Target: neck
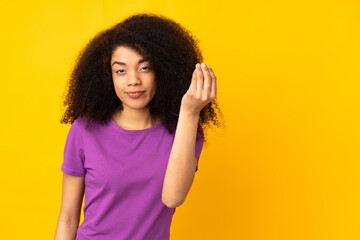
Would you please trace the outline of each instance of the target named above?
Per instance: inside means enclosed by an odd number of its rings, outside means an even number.
[[[150,111],[149,108],[138,110],[126,108],[125,107],[122,111],[118,111],[113,114],[112,117],[113,121],[118,125],[123,128],[129,130],[137,130],[149,128],[155,125],[160,122],[159,118],[155,118],[150,115]]]

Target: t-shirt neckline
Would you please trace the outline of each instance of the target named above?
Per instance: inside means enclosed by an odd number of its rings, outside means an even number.
[[[119,132],[129,134],[139,134],[148,133],[152,132],[161,127],[162,123],[163,123],[162,121],[153,126],[149,128],[135,130],[131,130],[125,129],[116,124],[112,118],[110,116],[110,120],[109,120],[111,128]]]

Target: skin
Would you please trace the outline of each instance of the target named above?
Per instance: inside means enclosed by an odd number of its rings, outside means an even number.
[[[54,240],[75,239],[77,230],[79,225],[81,210],[84,194],[85,184],[84,177],[73,176],[63,173],[62,191],[62,195],[61,208],[58,219],[57,226]]]
[[[172,208],[180,206],[184,201],[190,189],[194,179],[197,160],[195,156],[195,146],[198,123],[201,109],[211,101],[215,99],[217,91],[216,77],[211,67],[203,63],[203,66],[197,65],[194,70],[190,87],[183,97],[181,103],[178,122],[173,144],[166,171],[162,192],[162,201],[167,207]],[[113,81],[116,93],[123,103],[124,110],[120,113],[118,112],[113,115],[113,119],[118,125],[127,129],[143,129],[153,126],[161,120],[157,119],[152,119],[149,112],[149,103],[156,93],[154,72],[143,69],[147,62],[137,63],[142,57],[132,50],[125,47],[119,47],[114,53],[111,59],[111,64],[114,60],[126,63],[126,66],[115,64],[120,70],[123,74],[115,73],[115,66],[112,66]],[[63,197],[56,231],[55,235],[55,239],[74,239],[79,223],[81,207],[84,194],[84,177],[79,177],[63,174]],[[140,98],[135,100],[130,98],[125,93],[127,90],[134,91],[138,89],[146,91]]]
[[[112,55],[110,63],[111,65],[113,84],[117,95],[123,104],[124,109],[113,114],[112,118],[121,128],[132,130],[149,128],[160,122],[160,119],[154,119],[150,114],[149,104],[155,95],[156,91],[155,75],[149,61],[143,61],[144,58],[133,49],[125,46],[118,46]],[[126,92],[138,91],[145,91],[141,96],[135,99],[131,98]]]
[[[202,62],[201,67],[198,63],[193,73],[191,84],[188,90],[182,99],[178,122],[175,134],[174,141],[170,155],[165,175],[162,193],[162,202],[170,208],[174,208],[179,206],[184,202],[194,180],[196,166],[198,161],[195,156],[195,147],[198,123],[201,109],[211,101],[215,99],[217,91],[216,77],[211,67]]]
[[[201,109],[210,102],[215,99],[217,91],[216,77],[213,71],[210,66],[203,63],[201,65],[198,63],[193,73],[192,80],[191,84],[188,90],[182,99],[181,108],[195,115],[200,113]]]
[[[204,63],[196,65],[194,70],[189,88],[182,98],[177,128],[175,134],[174,141],[170,155],[164,180],[162,195],[162,202],[170,208],[178,207],[184,202],[193,182],[196,166],[198,161],[195,156],[195,147],[198,123],[201,109],[211,101],[215,99],[217,90],[215,75],[211,67]],[[155,76],[150,62],[142,60],[145,59],[133,49],[125,46],[120,46],[115,49],[110,61],[115,92],[123,104],[124,109],[113,114],[112,118],[121,128],[132,130],[150,128],[162,120],[153,118],[150,114],[149,104],[156,92]],[[140,97],[133,99],[125,93],[129,91],[145,91]]]
[[[122,102],[124,109],[115,113],[112,118],[118,124],[127,129],[143,129],[152,126],[160,121],[159,119],[153,119],[150,115],[149,104],[156,92],[155,76],[151,65],[149,61],[142,61],[144,58],[133,49],[125,46],[120,46],[115,49],[111,59],[112,78],[116,94]],[[202,67],[199,63],[194,70],[190,87],[182,99],[181,107],[186,111],[193,113],[195,115],[199,113],[203,107],[215,98],[216,94],[216,78],[210,66],[203,63]],[[145,91],[143,95],[136,99],[132,98],[125,93],[130,91]],[[134,122],[134,126],[129,124]]]

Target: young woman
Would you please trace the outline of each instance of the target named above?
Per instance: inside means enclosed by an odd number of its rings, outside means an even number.
[[[205,138],[204,131],[206,123],[219,126],[218,115],[215,110],[221,113],[215,99],[217,90],[216,77],[211,67],[202,63],[202,56],[195,39],[190,32],[172,20],[156,14],[136,14],[97,34],[80,53],[70,78],[68,89],[64,105],[68,107],[60,123],[72,123],[65,144],[62,168],[63,178],[62,203],[55,235],[55,239],[94,239],[109,240],[120,239],[162,240],[169,239],[171,221],[176,208],[184,202],[192,184]],[[79,227],[80,212],[85,193],[84,220]]]

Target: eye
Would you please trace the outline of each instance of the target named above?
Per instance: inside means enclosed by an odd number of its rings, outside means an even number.
[[[152,67],[145,66],[143,67],[142,68],[142,69],[146,68],[150,70],[151,68]]]
[[[121,70],[118,70],[114,73],[118,73],[120,71],[123,71],[123,69],[119,69]],[[121,72],[121,73],[122,73],[123,72]]]

